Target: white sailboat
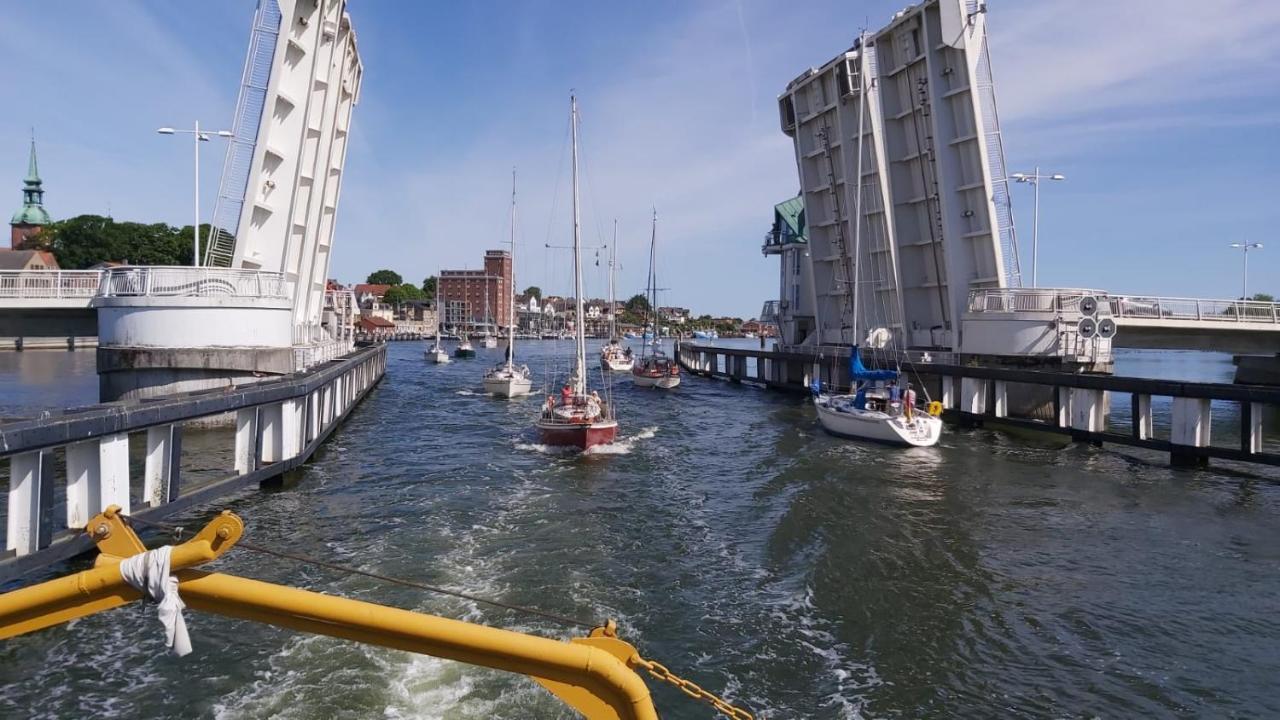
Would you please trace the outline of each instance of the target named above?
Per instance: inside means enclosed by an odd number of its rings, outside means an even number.
[[[601,348],[601,365],[606,370],[620,372],[630,372],[634,366],[634,358],[630,347],[623,347],[617,333],[615,288],[616,262],[617,222],[615,218],[614,225],[613,241],[610,248],[609,267],[609,313],[610,317],[609,330],[609,341]]]
[[[653,341],[643,343],[640,360],[632,370],[633,383],[638,387],[654,387],[664,389],[672,389],[680,384],[680,365],[662,351],[658,328],[656,265],[656,209],[653,215],[647,291],[649,301],[648,324],[653,332]],[[650,336],[646,333],[646,339]]]
[[[510,311],[508,326],[508,336],[505,361],[486,372],[483,381],[485,391],[498,397],[515,397],[528,395],[532,385],[530,369],[525,365],[515,366],[514,358],[516,314],[515,307],[514,287],[516,252],[515,232],[516,220],[516,199],[515,172],[513,169],[513,183],[511,217],[512,282],[508,297],[508,304]],[[486,342],[494,336],[486,334]]]
[[[444,320],[444,312],[440,302],[440,293],[439,295],[440,282],[437,277],[435,297],[435,302],[437,317],[434,344],[425,350],[424,354],[426,359],[435,364],[448,364],[451,360],[450,355],[443,347],[441,343],[441,326]]]
[[[543,442],[549,445],[578,447],[585,450],[593,446],[611,442],[617,437],[618,425],[611,402],[589,390],[587,379],[588,367],[586,360],[584,319],[583,284],[581,262],[581,234],[579,214],[577,109],[575,96],[571,97],[573,243],[576,311],[574,368],[558,397],[550,393],[536,424]]]
[[[489,282],[486,277],[485,284],[485,313],[484,311],[485,325],[484,332],[481,339],[481,348],[492,349],[497,348],[497,337],[493,330],[493,319],[491,313],[491,307],[489,301]]]
[[[855,344],[851,348],[849,367],[852,390],[850,394],[824,393],[819,381],[814,386],[814,404],[820,423],[827,432],[842,437],[926,448],[938,442],[942,428],[941,418],[913,407],[910,382],[904,392],[894,384],[901,378],[900,368],[872,370],[863,365],[859,344],[859,308],[862,268],[861,250],[863,153],[863,138],[865,131],[865,66],[865,47],[860,40],[858,77],[860,81],[858,155],[855,188],[853,269],[849,267],[850,255],[841,242],[845,278],[852,276],[852,337]],[[892,340],[888,328],[877,328],[868,334],[875,342],[868,344],[885,346]],[[930,403],[930,411],[941,411],[937,403]]]

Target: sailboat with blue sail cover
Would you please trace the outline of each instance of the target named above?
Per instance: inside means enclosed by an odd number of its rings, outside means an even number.
[[[860,348],[853,345],[849,362],[851,382],[854,390],[849,394],[823,393],[821,387],[815,387],[814,403],[819,419],[825,430],[838,436],[912,446],[925,447],[935,445],[940,438],[942,426],[940,418],[917,409],[907,400],[906,385],[896,395],[892,389],[903,379],[899,370],[867,370],[861,359]]]
[[[846,251],[837,229],[844,278],[852,277],[849,313],[853,342],[849,358],[850,394],[825,393],[819,381],[813,385],[814,403],[820,423],[827,432],[837,436],[911,446],[924,447],[935,445],[941,436],[942,422],[937,415],[942,408],[938,403],[929,403],[929,413],[915,407],[915,394],[909,382],[904,383],[898,360],[903,356],[891,348],[893,333],[886,327],[876,328],[867,334],[866,343],[872,351],[889,349],[875,364],[883,366],[872,370],[864,364],[859,339],[859,309],[863,262],[861,247],[862,209],[862,166],[865,125],[866,87],[863,83],[858,96],[860,107],[857,151],[858,159],[855,178],[854,243],[852,256]],[[858,44],[859,61],[863,62],[864,50],[861,37]],[[866,67],[861,67],[856,77],[864,78]],[[837,197],[836,207],[839,216],[839,202]]]

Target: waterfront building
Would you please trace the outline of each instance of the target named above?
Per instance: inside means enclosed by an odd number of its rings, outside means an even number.
[[[44,192],[38,170],[35,142],[34,137],[31,142],[27,175],[24,179],[23,196],[23,205],[12,215],[11,224],[10,246],[12,250],[32,250],[36,239],[43,227],[51,223],[50,215],[43,206],[43,196]]]
[[[489,250],[485,253],[483,270],[442,270],[439,277],[439,293],[441,302],[450,311],[446,318],[455,320],[454,325],[462,327],[469,331],[483,328],[487,323],[503,329],[512,322],[509,298],[513,281],[511,252],[504,250]]]
[[[658,307],[658,314],[661,321],[673,323],[681,325],[685,324],[691,316],[691,312],[689,308],[675,307]]]

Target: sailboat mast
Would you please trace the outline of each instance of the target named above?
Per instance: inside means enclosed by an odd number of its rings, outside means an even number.
[[[575,308],[576,362],[574,379],[575,385],[574,390],[577,395],[586,395],[586,373],[583,288],[581,265],[581,247],[578,174],[578,125],[575,95],[571,95],[572,172],[573,239],[575,286]]]
[[[512,177],[513,181],[511,212],[511,232],[510,236],[511,252],[511,278],[508,296],[509,304],[507,364],[508,369],[513,368],[514,356],[514,350],[515,328],[517,315],[515,305],[516,225],[516,171],[513,167]]]
[[[652,343],[659,344],[659,325],[657,307],[656,254],[656,207],[653,211],[651,230],[651,239],[649,273],[649,306],[650,323],[653,334]]]
[[[860,243],[862,220],[862,184],[863,162],[863,142],[865,131],[866,84],[864,79],[865,63],[865,34],[860,34],[859,41],[858,71],[859,93],[859,119],[857,151],[858,156],[855,182],[853,274],[853,298],[852,339],[855,346],[860,344],[858,328],[859,314],[861,262]]]
[[[610,322],[610,340],[617,338],[616,319],[615,279],[616,269],[617,218],[613,220],[613,237],[610,250],[609,267],[609,296],[610,306],[609,310]]]

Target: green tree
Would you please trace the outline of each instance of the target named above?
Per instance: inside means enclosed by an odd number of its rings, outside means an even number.
[[[381,269],[370,274],[365,282],[371,284],[400,285],[403,283],[402,276],[391,270],[385,269]]]
[[[626,310],[631,313],[641,314],[649,312],[651,308],[649,301],[643,294],[636,294],[626,301],[625,306]]]
[[[383,302],[394,305],[417,300],[422,300],[426,298],[426,294],[417,286],[406,283],[394,285],[387,290],[383,297]]]
[[[431,298],[436,297],[438,278],[434,275],[426,278],[423,282],[421,288],[424,295]]]
[[[524,290],[523,294],[527,296],[532,296],[541,301],[542,297],[542,292],[539,286],[530,286]]]
[[[1275,300],[1273,295],[1266,293],[1255,293],[1250,299],[1254,301],[1269,302],[1274,302]]]
[[[81,215],[52,223],[44,228],[38,241],[41,247],[55,253],[61,267],[68,269],[83,269],[104,261],[126,262],[139,265],[192,265],[192,226],[174,227],[163,223],[145,224],[133,222],[117,222],[111,218],[94,215]],[[209,229],[207,224],[201,226],[201,254],[203,255]]]

